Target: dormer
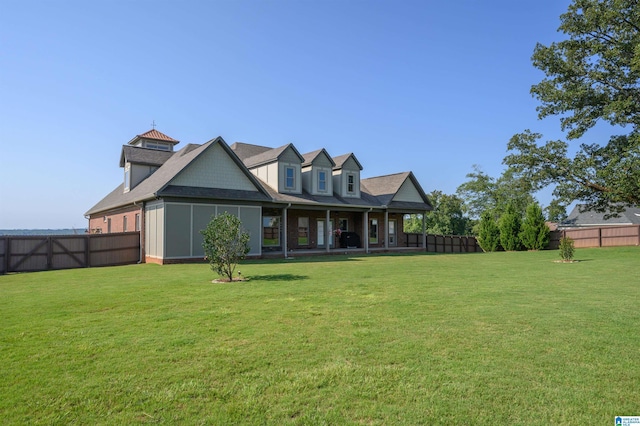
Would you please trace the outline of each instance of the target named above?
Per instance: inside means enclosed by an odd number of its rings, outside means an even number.
[[[333,196],[333,187],[332,170],[335,165],[335,163],[324,148],[303,155],[304,161],[302,164],[302,184],[304,189],[313,195]]]
[[[254,156],[245,159],[244,163],[251,173],[258,177],[279,193],[302,194],[301,166],[304,160],[302,156],[292,144],[288,144],[277,148],[271,149]]]
[[[342,197],[349,198],[360,198],[360,172],[363,168],[353,153],[349,153],[333,158],[334,165],[332,169],[332,173],[333,187],[335,192]]]
[[[174,152],[174,146],[180,142],[154,129],[149,131],[140,135],[137,135],[127,144],[132,146],[156,150]]]
[[[141,135],[138,135],[123,147],[120,160],[120,167],[124,167],[124,192],[128,192],[153,173],[160,167],[174,154],[173,147],[180,142],[154,129]]]

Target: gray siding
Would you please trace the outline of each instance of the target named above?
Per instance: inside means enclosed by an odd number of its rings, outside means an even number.
[[[392,201],[401,201],[423,203],[424,201],[419,192],[413,184],[410,178],[405,180],[405,181],[397,192]]]
[[[240,218],[243,226],[250,235],[250,255],[261,255],[261,208],[252,206],[176,203],[165,203],[166,215],[166,245],[165,250],[167,259],[178,258],[203,258],[204,250],[202,246],[203,238],[200,231],[206,228],[213,216],[226,212]]]

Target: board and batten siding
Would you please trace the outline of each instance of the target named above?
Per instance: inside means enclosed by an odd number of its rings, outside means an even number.
[[[195,159],[194,162],[175,178],[171,182],[172,185],[183,186],[253,191],[258,191],[249,178],[233,160],[229,155],[218,143],[209,148]]]
[[[252,174],[256,176],[266,183],[272,188],[277,191],[278,189],[278,163],[274,162],[269,164],[254,168],[250,170]]]
[[[410,179],[408,177],[397,192],[392,201],[397,201],[414,202],[423,203],[424,201],[419,192]]]
[[[261,255],[261,207],[255,206],[212,204],[199,204],[168,202],[163,205],[166,217],[164,230],[165,236],[164,259],[193,258],[204,258],[203,239],[200,231],[206,228],[212,217],[226,212],[240,218],[243,226],[250,236],[250,250],[249,255]]]
[[[154,258],[164,258],[164,213],[164,205],[161,201],[155,203],[147,203],[145,210],[145,248],[146,256]]]

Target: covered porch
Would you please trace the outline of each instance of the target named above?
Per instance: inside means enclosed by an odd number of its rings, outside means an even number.
[[[401,210],[385,208],[347,208],[340,206],[323,208],[314,206],[294,206],[289,204],[279,208],[263,208],[262,221],[262,257],[284,257],[305,255],[356,254],[391,251],[424,251],[427,247],[407,247],[408,236],[403,229],[403,219],[406,214],[418,213],[423,216],[423,234],[425,229],[424,218],[426,211],[406,209]]]

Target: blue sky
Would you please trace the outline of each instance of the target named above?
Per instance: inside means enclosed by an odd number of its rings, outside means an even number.
[[[185,143],[203,143],[220,135],[230,144],[237,141],[276,147],[291,142],[303,153],[323,147],[333,156],[353,151],[364,166],[363,178],[412,170],[427,193],[435,189],[453,194],[475,164],[496,178],[502,172],[507,140],[527,128],[543,133],[548,140],[562,137],[557,119],[537,120],[536,103],[528,89],[544,77],[529,61],[536,42],[549,43],[562,37],[556,31],[569,0],[403,1],[380,0],[316,1],[271,0],[263,1],[51,1],[5,0],[0,9],[0,228],[86,228],[85,212],[121,182],[124,171],[118,167],[121,147],[133,137],[150,129],[153,120],[158,130]],[[548,195],[540,194],[540,202],[548,204]]]

